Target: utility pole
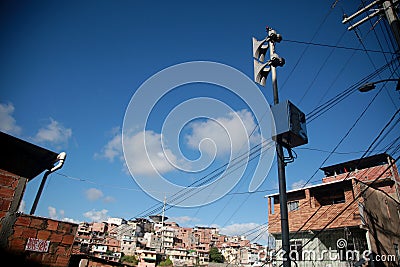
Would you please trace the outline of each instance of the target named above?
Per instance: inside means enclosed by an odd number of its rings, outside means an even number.
[[[350,22],[353,19],[364,13],[376,5],[381,4],[377,10],[359,21],[348,27],[348,30],[352,30],[357,27],[363,23],[376,16],[384,13],[387,20],[390,26],[393,35],[396,41],[397,45],[397,53],[400,49],[400,22],[394,5],[397,4],[398,0],[392,1],[394,0],[387,0],[383,1],[376,0],[353,14],[344,18],[342,21],[343,24]]]
[[[164,247],[164,220],[165,214],[166,200],[166,196],[164,196],[163,207],[162,211],[161,226],[161,251],[159,252],[163,253]]]
[[[269,72],[271,72],[272,86],[273,89],[274,105],[279,104],[278,87],[277,81],[276,66],[283,66],[285,62],[285,59],[279,57],[275,52],[275,42],[281,42],[282,37],[271,28],[267,27],[268,37],[264,40],[259,42],[253,37],[253,56],[258,60],[254,60],[255,77],[255,81],[260,84],[265,86],[265,80]],[[288,216],[287,200],[286,185],[285,168],[283,147],[282,146],[280,136],[276,141],[276,147],[278,167],[279,194],[282,238],[282,248],[284,252],[283,259],[283,267],[290,267],[290,260],[289,256],[290,246]],[[258,61],[260,59],[263,61],[266,51],[269,47],[270,53],[270,60],[266,63],[263,64]],[[268,45],[263,45],[265,41]]]
[[[391,28],[392,32],[394,36],[398,46],[398,51],[400,48],[400,24],[399,19],[395,10],[394,5],[393,7],[394,3],[391,1],[387,0],[382,3],[382,4],[386,17]]]
[[[283,267],[291,267],[290,259],[288,254],[290,250],[289,226],[288,217],[287,195],[286,190],[286,181],[285,170],[284,155],[283,148],[281,142],[281,138],[278,137],[276,144],[278,171],[279,193],[280,209],[281,220],[282,242],[282,248],[285,253],[284,258]],[[276,69],[275,64],[271,64],[271,76],[273,92],[274,100],[274,105],[279,104],[278,87]],[[271,37],[268,42],[270,51],[270,58],[271,62],[276,59],[275,48],[275,41]],[[267,28],[268,30],[268,35],[270,36],[274,34],[274,32],[271,28]]]
[[[276,146],[278,169],[279,197],[282,241],[283,259],[283,267],[291,267],[290,252],[290,241],[286,185],[285,168],[286,164],[294,160],[292,153],[291,148],[308,143],[305,120],[305,114],[288,101],[280,103],[279,100],[276,67],[281,67],[285,64],[285,60],[277,55],[275,51],[275,43],[279,43],[282,39],[281,35],[271,28],[267,27],[268,36],[263,40],[259,41],[253,37],[254,76],[254,81],[265,87],[267,75],[271,72],[272,88],[273,90],[274,104],[271,109],[275,122],[280,122],[275,124],[276,132],[272,139],[276,141]],[[270,59],[264,63],[265,55],[268,49],[270,50]],[[289,157],[285,157],[283,148],[287,149]]]

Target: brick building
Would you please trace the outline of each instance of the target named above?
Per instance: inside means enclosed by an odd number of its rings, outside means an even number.
[[[0,250],[2,254],[2,261],[8,261],[13,266],[68,266],[70,258],[72,246],[77,228],[77,224],[69,223],[36,216],[23,214],[18,211],[27,183],[47,169],[46,175],[50,174],[50,170],[54,169],[55,165],[59,160],[59,155],[53,152],[4,133],[0,132],[0,221]]]
[[[361,159],[354,160],[322,168],[325,175],[320,184],[293,190],[287,191],[290,240],[290,256],[298,266],[348,266],[358,261],[362,256],[355,255],[356,252],[372,251],[371,259],[375,259],[374,266],[398,266],[400,259],[399,245],[400,241],[400,215],[399,188],[400,180],[398,171],[393,159],[388,154],[379,154]],[[268,210],[269,232],[275,237],[278,257],[282,255],[279,194],[268,195]]]

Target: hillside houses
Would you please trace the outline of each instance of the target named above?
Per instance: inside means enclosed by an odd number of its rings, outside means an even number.
[[[177,223],[165,221],[161,225],[158,219],[154,220],[142,218],[138,218],[128,221],[116,218],[111,218],[107,221],[89,223],[85,222],[79,224],[73,248],[73,253],[82,257],[85,255],[117,263],[123,255],[134,256],[139,260],[138,265],[150,267],[154,266],[163,259],[169,258],[173,262],[174,266],[190,266],[207,265],[209,261],[209,252],[211,247],[217,247],[224,257],[226,263],[236,264],[243,266],[252,266],[254,263],[262,261],[259,255],[265,255],[265,247],[259,244],[253,243],[243,237],[232,237],[219,234],[219,229],[212,227],[203,227],[197,226],[192,228],[186,227],[180,227]]]

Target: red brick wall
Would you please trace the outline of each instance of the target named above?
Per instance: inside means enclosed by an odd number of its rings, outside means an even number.
[[[48,266],[68,266],[75,235],[78,225],[66,222],[63,222],[50,219],[44,218],[21,214],[18,218],[13,228],[13,235],[8,238],[9,249],[15,253],[23,253],[27,259],[39,262]],[[25,247],[29,238],[34,238],[51,241],[47,252],[42,252],[26,251]]]
[[[388,164],[377,166],[364,169],[347,173],[344,173],[339,175],[326,177],[321,180],[325,183],[346,179],[355,178],[360,181],[371,182],[378,178],[378,180],[374,183],[374,187],[378,187],[385,192],[389,194],[393,197],[397,199],[396,186],[392,181],[390,184],[386,183],[382,183],[381,181],[387,179],[387,180],[396,179],[399,183],[400,181],[397,167],[394,163],[391,167]]]
[[[329,228],[335,228],[349,226],[355,226],[360,225],[361,221],[360,220],[357,201],[352,204],[348,209],[335,219],[335,216],[341,212],[354,198],[352,187],[345,189],[345,203],[341,203],[332,205],[320,206],[314,197],[312,193],[306,192],[306,197],[299,200],[299,209],[288,213],[289,225],[289,232],[297,232],[301,227],[301,231],[312,230],[319,230],[321,229],[332,220],[334,221],[329,226]],[[279,203],[274,203],[274,214],[268,214],[269,226],[269,233],[281,233],[280,212],[280,207]],[[290,196],[287,197],[290,201]]]
[[[298,210],[289,212],[289,228],[290,232],[294,232],[303,227],[302,230],[317,230],[322,228],[344,208],[360,191],[359,184],[352,182],[353,189],[345,189],[345,195],[346,203],[324,206],[317,210],[320,206],[307,189],[305,192],[305,198],[298,198],[300,209]],[[350,180],[354,178],[361,181],[373,181],[379,177],[377,181],[375,186],[397,199],[396,186],[390,180],[393,176],[396,180],[400,180],[397,167],[394,163],[391,167],[387,164],[360,170],[322,178],[323,183],[327,183],[346,179]],[[332,228],[348,226],[355,226],[361,224],[358,208],[358,202],[364,202],[362,198],[355,202],[342,214],[327,227]],[[269,233],[281,233],[280,218],[280,207],[278,202],[273,205],[274,213],[272,214],[270,204],[268,217],[269,221]],[[307,221],[315,212],[317,213],[307,222]],[[288,194],[288,200],[290,200],[290,194]]]
[[[4,218],[6,214],[9,210],[11,206],[11,204],[14,199],[14,194],[17,186],[20,179],[20,177],[16,175],[6,171],[2,170],[0,170],[0,218]],[[0,227],[1,229],[1,224],[2,220],[0,220]]]
[[[391,168],[388,168],[389,165],[385,164],[386,165],[377,166],[359,170],[347,173],[339,174],[340,175],[326,177],[322,179],[323,183],[335,181],[345,179],[349,179],[352,177],[354,177],[359,180],[364,181],[371,181],[375,179],[380,176],[379,180],[380,179],[383,179],[392,177],[393,175]]]
[[[68,266],[71,253],[72,246],[78,225],[76,224],[28,215],[16,213],[25,189],[26,183],[26,179],[6,171],[0,169],[0,232],[2,235],[2,253],[6,252],[10,259],[27,262],[36,262],[42,266],[50,266],[61,267]],[[33,238],[47,241],[51,241],[47,252],[40,252],[30,251],[25,249],[29,238]]]

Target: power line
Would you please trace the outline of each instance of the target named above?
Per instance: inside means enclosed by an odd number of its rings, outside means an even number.
[[[332,151],[334,152],[340,146],[350,133],[355,127],[360,120],[364,115],[373,102],[381,91],[382,89],[375,94],[375,95],[366,107],[358,117],[351,127],[341,139],[337,145],[336,145]],[[329,153],[329,154],[321,164],[321,165],[314,173],[306,182],[304,186],[308,184],[313,177],[317,174],[319,168],[321,168],[330,157],[333,153]]]
[[[377,148],[381,143],[389,134],[397,125],[400,121],[400,118],[397,119],[397,120],[385,134],[374,146],[374,148],[371,148],[371,151]],[[389,122],[389,124],[393,121],[395,116],[397,115],[400,110],[399,108],[398,111],[393,116]],[[384,128],[383,131],[387,129],[385,128]]]
[[[376,69],[376,66],[370,55],[367,50],[363,41],[360,35],[358,34],[357,29],[353,31],[354,32],[362,46],[370,62],[374,69]],[[383,49],[381,45],[381,44],[374,28],[371,21],[368,21],[371,23],[372,29],[379,44],[381,48],[382,51]],[[396,109],[397,107],[392,98],[389,96],[390,101],[392,102],[395,107]],[[396,72],[397,68],[392,72],[391,77]],[[384,55],[385,61],[389,64],[385,54]],[[365,5],[363,1],[362,0],[362,4],[364,7],[365,9]],[[382,79],[379,73],[378,76],[381,80]],[[387,94],[389,93],[387,92],[386,92]]]
[[[144,190],[140,189],[126,187],[116,186],[109,184],[105,184],[99,183],[89,179],[76,177],[71,176],[64,173],[58,172],[53,172],[56,174],[60,176],[71,180],[92,184],[100,187],[113,188],[111,189],[123,190],[141,192]],[[235,195],[250,194],[254,193],[273,192],[279,189],[278,188],[275,188],[271,189],[257,190],[250,192],[246,191],[240,192],[232,192],[225,194],[228,195]],[[160,193],[161,192],[166,192],[164,191],[153,191],[153,190],[150,192],[156,192]]]
[[[357,163],[357,167],[361,162],[362,160],[369,152],[370,154],[371,149],[374,145],[381,137],[383,133],[389,126],[400,111],[400,109],[398,110],[397,110],[386,124],[381,130],[380,132],[372,142],[366,150],[358,161]],[[374,99],[372,99],[372,100],[369,105],[368,105],[364,111],[359,117],[355,123],[346,134],[345,136],[347,136],[351,130],[355,125],[371,104],[372,103]],[[306,184],[315,176],[316,172],[315,172],[313,176],[308,179]],[[330,153],[324,162],[332,155]],[[339,147],[338,146],[342,141],[344,137],[343,137],[341,141],[339,143],[335,148]],[[347,179],[350,173],[349,174],[343,179]],[[321,168],[322,166],[325,163],[322,163]],[[380,92],[376,93],[379,94],[379,93]]]
[[[357,164],[357,167],[361,162],[361,161],[368,152],[372,147],[379,139],[383,133],[392,122],[397,115],[400,111],[400,109],[396,111],[391,118],[383,128],[378,135],[373,141],[368,148],[364,154],[360,159]],[[349,177],[350,173],[351,172],[349,172],[343,180],[345,180]],[[385,170],[378,178],[373,181],[375,181],[387,171]],[[328,209],[332,207],[333,204],[331,204],[331,205]],[[317,213],[315,213],[310,217],[312,217]],[[388,164],[391,166],[393,163]],[[305,246],[304,244],[303,248]]]
[[[300,147],[296,149],[305,150],[316,151],[326,153],[330,153],[343,155],[356,154],[362,153],[367,151],[356,151],[350,152],[352,151],[346,152],[342,152],[326,150],[314,148],[304,147]],[[378,152],[384,150],[377,150]]]
[[[258,144],[250,149],[248,152],[247,151],[239,155],[229,162],[224,164],[207,175],[201,178],[188,186],[187,187],[180,190],[176,193],[175,192],[175,197],[171,200],[169,201],[174,201],[178,198],[183,196],[187,194],[189,192],[184,192],[187,188],[192,187],[186,191],[192,191],[196,188],[193,187],[197,182],[202,180],[206,178],[210,175],[216,172],[218,172],[218,174],[217,175],[221,174],[225,171],[217,171],[224,168],[230,164],[231,163],[243,156],[247,156],[248,157],[247,153],[251,154],[252,149],[253,150],[258,148],[256,147],[262,146],[265,140],[264,140]],[[259,121],[257,121],[255,126],[252,130],[248,137],[249,138],[254,134],[259,126],[259,124],[267,113],[267,110],[262,116],[259,123]],[[140,214],[136,216],[140,216],[151,209],[156,207],[156,206],[160,204],[156,204],[141,213]],[[211,180],[216,177],[214,174],[211,178]],[[156,209],[152,212],[159,210],[160,206]],[[210,179],[206,179],[206,183],[210,181]],[[262,152],[262,147],[261,147],[260,151]],[[200,186],[205,184],[203,182]],[[239,162],[243,160],[244,159],[240,160],[239,161]],[[181,193],[183,194],[179,195],[177,195]]]
[[[389,51],[375,50],[359,48],[354,47],[350,47],[335,45],[326,44],[310,42],[301,41],[295,40],[291,40],[285,39],[284,41],[301,44],[316,46],[322,47],[326,47],[331,48],[348,50],[353,51],[357,51],[368,52],[386,54],[397,55],[397,53]]]
[[[353,50],[353,52],[347,60],[342,66],[340,70],[336,76],[328,87],[325,91],[324,93],[318,102],[317,105],[318,107],[321,103],[321,102],[325,97],[333,86],[340,76],[344,71],[347,66],[351,61],[351,60],[354,56],[356,54],[357,50]],[[365,37],[368,36],[371,31],[370,29],[365,35]],[[345,14],[342,7],[343,17]],[[357,49],[359,49],[358,47]],[[364,51],[363,49],[362,51]],[[360,45],[361,47],[361,44]]]
[[[365,77],[360,80],[332,98],[324,103],[315,108],[310,112],[306,115],[308,123],[312,122],[314,120],[332,108],[355,92],[357,91],[360,86],[368,81],[373,78],[380,73],[381,73],[391,65],[395,63],[398,59],[399,58],[397,58],[388,63],[387,63],[381,67]]]
[[[382,27],[382,23],[378,23],[382,20],[382,16],[377,19],[377,20],[375,24],[373,24],[371,20],[368,20],[371,26],[372,31],[373,31],[379,46],[382,52],[383,50],[383,48],[377,33],[375,29],[375,25],[378,24],[380,25],[380,28],[382,32],[383,36],[387,43],[388,44],[387,39],[387,37],[384,32]],[[385,53],[383,53],[384,57],[386,62],[388,62],[388,60]],[[361,1],[364,8],[365,9],[366,7],[364,1]],[[389,45],[388,46],[388,48],[390,48]],[[396,51],[396,49],[393,50]],[[372,62],[371,62],[372,64],[374,63]]]
[[[84,178],[76,177],[71,176],[64,173],[58,172],[53,172],[56,174],[65,178],[76,181],[83,182],[96,185],[98,186],[111,188],[121,190],[135,191],[139,192],[143,192],[143,190],[139,189],[124,187],[116,186],[108,184],[104,184],[96,182],[95,182],[92,180]],[[160,191],[150,191],[153,192],[162,192]]]
[[[273,191],[278,190],[276,189],[257,190],[250,192],[238,192],[239,188],[238,184],[237,187],[237,191],[233,193],[226,195],[231,195],[230,199],[228,200],[220,212],[217,213],[217,214],[212,221],[211,224],[215,222],[215,221],[222,213],[226,208],[235,195],[240,195],[247,194],[247,196],[244,201],[241,202],[241,203],[236,209],[233,213],[225,223],[224,225],[228,224],[227,223],[238,211],[249,198],[252,194],[260,192]],[[265,154],[261,156],[260,160],[262,160],[262,157],[266,155]],[[241,181],[243,181],[248,180],[242,178]],[[248,173],[246,176],[247,176],[250,174]]]
[[[302,101],[303,101],[305,97],[308,93],[312,87],[320,73],[327,63],[330,58],[333,54],[335,50],[335,48],[332,48],[330,52],[328,56],[327,56],[325,60],[322,64],[314,77],[314,78],[306,90],[303,95],[300,99],[299,102],[299,106]],[[345,35],[345,33],[348,31],[344,31],[337,42],[337,44],[339,44]]]
[[[289,73],[289,74],[283,83],[281,87],[281,91],[283,90],[287,82],[292,75],[295,70],[301,61],[309,47],[308,45],[306,48],[304,48],[300,56],[296,62],[294,66]],[[317,29],[313,35],[310,41],[311,42],[313,41],[318,34],[322,27],[325,23],[332,12],[336,5],[337,4],[332,4],[329,10],[322,20]]]
[[[185,191],[181,194],[177,195],[171,200],[169,201],[177,201],[172,205],[168,204],[167,210],[177,205],[192,196],[204,190],[207,187],[200,188],[200,189],[192,187],[186,191],[184,190],[187,188],[185,188],[179,191]],[[254,151],[248,156],[252,157],[246,162],[242,163],[244,160],[239,161],[229,167],[228,169],[232,169],[235,166],[236,168],[229,172],[226,172],[226,174],[220,179],[215,182],[221,182],[221,180],[229,174],[233,173],[235,171],[248,162],[249,162],[253,160],[259,156],[261,154],[256,154],[259,152],[264,148],[271,143],[273,141],[269,141],[268,143],[264,144],[261,148]],[[214,178],[214,177],[224,173],[226,170],[222,170],[215,174],[200,185],[202,185],[208,182],[209,180]],[[153,214],[159,210],[159,208],[157,208],[144,215],[147,216]],[[181,200],[180,199],[184,196],[196,189],[198,189],[197,191]],[[242,164],[241,165],[237,167],[238,164]],[[204,177],[200,179],[201,181]],[[265,141],[261,142],[265,143]],[[267,148],[268,149],[272,147]],[[141,213],[142,214],[145,212]]]
[[[339,211],[325,226],[309,239],[301,248],[302,249],[307,245],[314,239],[327,229],[328,226],[332,223],[342,214],[361,196],[365,193],[368,188],[373,188],[372,185],[380,178],[392,167],[395,162],[397,162],[400,157],[399,155],[394,161],[389,163],[387,168],[370,183],[369,184],[365,183],[366,187],[356,196],[355,196],[353,200],[345,206],[343,210]],[[311,217],[315,216],[316,212],[312,213],[314,214],[306,221],[309,221]],[[329,209],[334,205],[332,204],[327,208]],[[294,233],[296,234],[298,233],[300,229]],[[343,181],[349,176],[347,175],[347,177],[341,181]],[[278,250],[282,249],[282,247]],[[355,180],[359,181],[358,179]],[[305,225],[304,223],[303,226]]]
[[[187,197],[181,201],[177,203],[174,204],[176,205],[182,202],[188,198],[201,191],[205,189],[205,187],[202,188],[193,194]],[[226,177],[227,175],[232,173],[234,172],[242,166],[247,163],[246,161],[245,163],[244,163],[231,171],[226,173],[225,176]],[[256,154],[251,158],[250,158],[248,162],[250,162],[251,161],[258,157],[259,155],[260,154]],[[224,178],[224,177],[223,177],[216,182],[221,182],[221,180]],[[166,209],[169,209],[173,207],[174,206],[171,206]]]
[[[175,197],[173,199],[169,199],[169,202],[174,201],[196,189],[196,188],[192,186],[200,186],[210,181],[221,174],[226,171],[225,167],[229,166],[230,162],[227,162],[206,175],[197,180],[186,187],[182,189],[175,193]],[[247,156],[247,152],[248,153],[252,154],[253,152],[263,148],[263,145],[266,146],[267,144],[262,144],[266,141],[264,139],[264,141],[252,147],[250,150],[243,153],[234,158],[231,162],[235,165],[241,162],[245,159],[247,159],[247,157],[242,158],[244,157],[242,156]],[[142,216],[142,214],[144,214],[148,211],[160,205],[159,202],[151,207],[140,213],[136,216]],[[233,166],[232,164],[230,167],[232,168]]]
[[[396,111],[391,118],[383,128],[378,135],[369,146],[364,154],[358,161],[356,165],[357,165],[358,167],[362,160],[374,145],[379,139],[382,135],[383,133],[392,122],[397,115],[400,111],[400,109]],[[306,221],[301,227],[297,230],[292,238],[297,235],[308,222],[316,215],[320,208],[318,208]],[[319,217],[319,218],[329,210],[333,207],[334,203],[332,203]],[[343,181],[348,179],[350,175],[350,172],[348,172],[346,176],[341,180]],[[379,175],[382,176],[383,174]],[[322,207],[322,206],[323,205],[319,206]],[[308,226],[311,227],[311,226],[312,225]],[[303,248],[305,246],[304,244]],[[310,180],[309,178],[308,181]]]

